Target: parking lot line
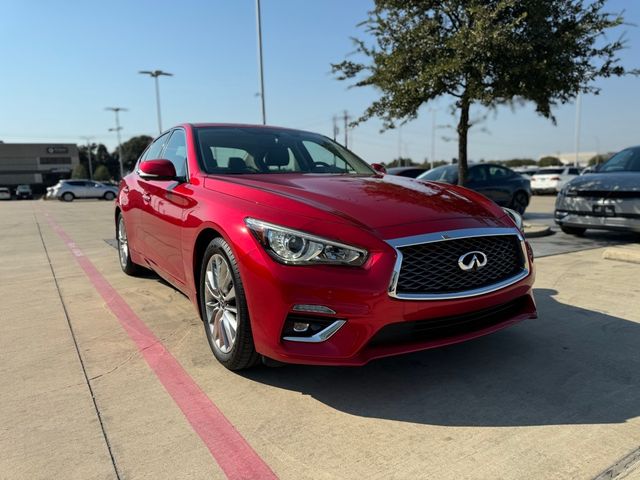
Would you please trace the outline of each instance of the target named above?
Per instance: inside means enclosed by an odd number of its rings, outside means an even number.
[[[249,478],[276,479],[276,475],[228,420],[174,357],[110,284],[89,259],[50,214],[45,212],[45,216],[50,226],[63,241],[106,304],[131,339],[136,345],[140,353],[206,446],[227,477],[232,480]]]

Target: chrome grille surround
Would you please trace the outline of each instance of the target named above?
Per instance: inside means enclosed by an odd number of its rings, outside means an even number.
[[[388,290],[388,295],[393,298],[404,300],[440,300],[457,299],[477,296],[496,291],[518,282],[529,275],[531,268],[523,235],[517,228],[506,228],[476,228],[445,231],[388,240],[385,241],[395,249],[397,256]],[[411,246],[459,239],[490,236],[503,236],[514,236],[518,239],[523,260],[523,267],[521,271],[513,276],[493,284],[469,290],[444,293],[405,293],[397,291],[397,287],[403,260],[401,248]]]

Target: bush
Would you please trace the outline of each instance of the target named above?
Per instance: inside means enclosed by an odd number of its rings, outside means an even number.
[[[539,167],[561,166],[563,165],[559,158],[551,156],[546,156],[541,158],[538,162]]]
[[[83,164],[77,164],[73,169],[72,173],[71,178],[76,179],[87,179],[88,177],[87,170]]]
[[[94,173],[93,179],[97,181],[106,181],[110,180],[111,176],[109,172],[109,171],[105,165],[99,165],[96,169]]]

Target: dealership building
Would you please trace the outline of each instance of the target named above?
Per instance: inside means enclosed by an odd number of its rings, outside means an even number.
[[[13,187],[22,184],[30,184],[35,191],[42,191],[45,187],[55,184],[61,179],[70,178],[73,168],[79,164],[78,146],[74,144],[62,144],[6,143],[0,142],[0,186]]]

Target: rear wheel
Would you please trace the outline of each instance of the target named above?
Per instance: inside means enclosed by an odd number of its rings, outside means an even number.
[[[116,195],[115,194],[114,192],[109,192],[111,191],[107,192],[103,195],[104,200],[110,201],[114,200]]]
[[[127,275],[138,276],[145,273],[146,269],[132,261],[131,259],[127,234],[125,225],[123,215],[119,213],[118,218],[116,235],[119,258],[119,262],[122,269]]]
[[[215,238],[208,246],[202,258],[200,280],[200,311],[209,345],[216,359],[224,366],[230,370],[240,370],[256,365],[260,359],[260,355],[255,350],[248,311],[242,282],[234,255],[226,241],[221,238]]]
[[[566,234],[581,236],[585,234],[586,228],[576,227],[560,226],[561,230]]]
[[[62,200],[66,202],[70,202],[74,200],[75,196],[71,193],[69,192],[67,192],[62,195]]]
[[[528,205],[529,201],[528,195],[524,191],[519,191],[514,194],[511,203],[511,208],[517,212],[521,215],[523,215]]]

